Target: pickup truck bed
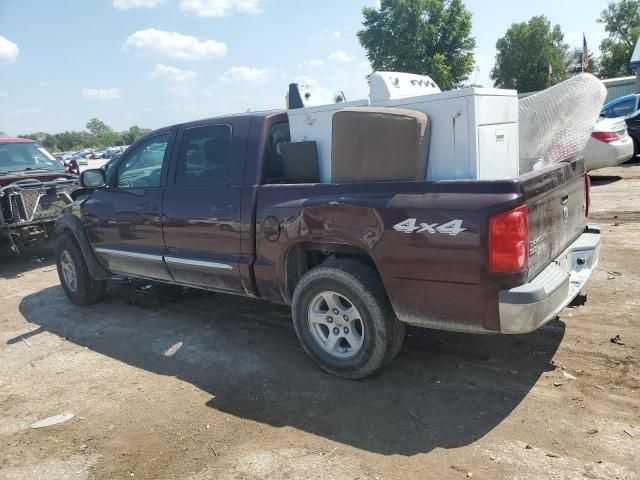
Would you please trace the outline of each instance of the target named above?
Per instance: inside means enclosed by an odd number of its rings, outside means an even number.
[[[258,293],[274,301],[289,303],[299,272],[295,272],[290,286],[282,281],[293,273],[286,271],[287,255],[296,254],[296,249],[314,248],[315,243],[331,250],[342,246],[354,248],[373,261],[398,318],[407,323],[431,328],[484,333],[527,333],[551,318],[538,319],[535,323],[507,319],[505,308],[501,321],[499,297],[515,299],[508,291],[533,280],[571,245],[584,235],[597,240],[599,235],[586,234],[586,211],[585,181],[581,162],[554,166],[543,173],[527,175],[511,181],[471,181],[417,182],[329,185],[271,185],[260,187],[257,193],[257,261],[254,269]],[[527,269],[514,273],[492,273],[487,270],[488,235],[487,230],[490,217],[523,204],[527,205],[529,221],[530,255]],[[284,234],[274,243],[262,234],[264,222],[269,217],[285,220],[282,226]],[[408,220],[408,227],[399,231],[393,227]],[[527,303],[521,294],[518,298],[519,306]],[[566,207],[567,218],[562,217]]]
[[[550,320],[577,295],[597,263],[600,240],[598,229],[587,225],[589,187],[582,160],[559,164],[511,180],[487,181],[389,182],[338,184],[291,184],[278,174],[279,144],[288,141],[287,117],[279,111],[202,120],[155,131],[131,146],[110,172],[88,171],[80,179],[86,189],[58,220],[58,229],[64,236],[57,251],[61,282],[70,300],[84,305],[102,298],[105,280],[113,276],[130,276],[260,298],[292,305],[294,325],[305,351],[328,372],[350,378],[363,378],[387,364],[401,347],[405,324],[441,329],[482,333],[526,333]]]

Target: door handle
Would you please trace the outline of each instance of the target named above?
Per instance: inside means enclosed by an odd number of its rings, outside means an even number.
[[[236,207],[232,204],[223,204],[219,205],[215,205],[210,208],[211,213],[220,215],[221,214],[234,214],[236,211]]]

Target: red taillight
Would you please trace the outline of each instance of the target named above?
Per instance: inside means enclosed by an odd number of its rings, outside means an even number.
[[[512,210],[496,215],[489,220],[489,271],[499,273],[518,272],[524,270],[528,265],[529,242],[528,223],[528,212],[525,204]]]
[[[588,174],[585,174],[585,182],[586,202],[585,213],[585,217],[588,217],[590,208],[590,196],[591,182],[590,178]]]
[[[593,132],[592,137],[602,142],[607,143],[608,143],[619,140],[619,137],[617,133],[613,132]]]

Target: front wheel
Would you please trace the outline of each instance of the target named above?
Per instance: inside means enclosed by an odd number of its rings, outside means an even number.
[[[358,261],[346,259],[327,262],[307,272],[298,284],[294,293],[292,309],[295,330],[305,352],[318,363],[321,368],[331,374],[349,379],[360,379],[373,374],[392,360],[399,351],[404,338],[404,325],[396,318],[377,273],[374,269]]]
[[[56,259],[58,274],[63,290],[71,302],[77,305],[88,305],[96,303],[103,299],[106,291],[106,281],[93,279],[88,270],[83,254],[74,238],[69,232],[65,232],[59,239],[56,250]]]

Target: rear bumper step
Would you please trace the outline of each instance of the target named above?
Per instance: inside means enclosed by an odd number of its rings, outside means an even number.
[[[499,292],[499,309],[501,333],[510,334],[518,334],[527,333],[537,329],[552,319],[578,295],[590,277],[598,262],[601,240],[600,228],[590,225],[585,232],[577,239],[558,257],[530,282],[515,288]]]

